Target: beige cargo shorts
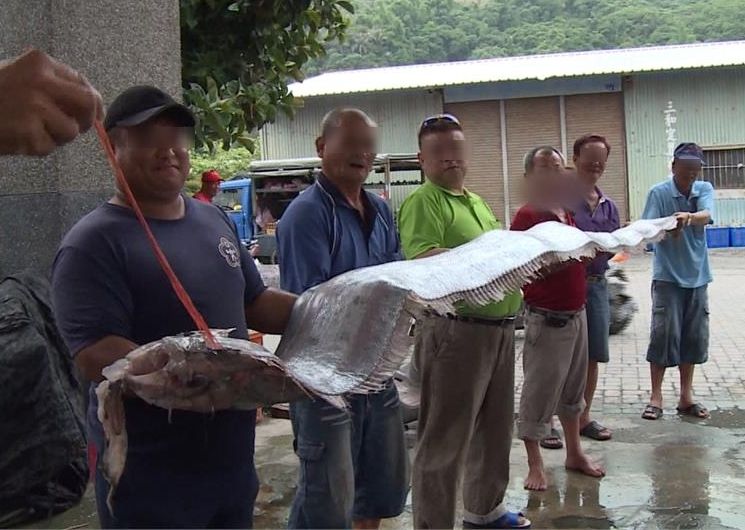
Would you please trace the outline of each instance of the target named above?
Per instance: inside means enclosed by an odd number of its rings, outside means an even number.
[[[525,340],[523,352],[523,362],[524,380],[519,408],[518,435],[520,439],[540,440],[550,434],[550,421],[553,414],[568,417],[579,415],[585,408],[584,393],[587,374],[588,357],[587,324],[585,310],[573,313],[548,311],[528,308],[525,325]]]

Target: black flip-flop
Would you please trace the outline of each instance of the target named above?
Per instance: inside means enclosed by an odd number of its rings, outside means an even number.
[[[657,420],[663,416],[663,411],[661,408],[651,404],[648,404],[644,410],[642,414],[642,418],[649,420]]]
[[[710,417],[710,413],[706,407],[699,403],[695,403],[689,406],[682,409],[679,405],[677,408],[678,413],[682,415],[689,416],[698,419],[707,419]],[[701,413],[706,413],[702,417]]]
[[[580,435],[585,437],[599,441],[607,441],[612,438],[612,434],[610,430],[593,420],[591,421],[580,430]],[[606,436],[602,435],[607,432]]]
[[[564,446],[561,436],[558,430],[552,427],[549,435],[539,441],[540,446],[546,449],[562,449]]]

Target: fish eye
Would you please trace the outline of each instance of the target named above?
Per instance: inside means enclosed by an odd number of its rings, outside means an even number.
[[[209,385],[210,382],[208,377],[202,374],[195,374],[186,382],[185,386],[188,388],[203,388]]]

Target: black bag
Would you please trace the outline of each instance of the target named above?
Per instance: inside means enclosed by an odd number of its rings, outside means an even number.
[[[43,277],[28,272],[5,278],[0,284],[0,527],[7,527],[45,518],[68,509],[79,502],[86,488],[88,477],[83,390],[76,376],[71,358],[54,323],[49,296],[49,284]]]

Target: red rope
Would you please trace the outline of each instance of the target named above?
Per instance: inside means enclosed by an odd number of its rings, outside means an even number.
[[[145,232],[151,246],[161,267],[166,275],[176,295],[196,325],[197,329],[202,333],[208,346],[213,349],[221,349],[220,345],[211,332],[204,318],[198,310],[173,270],[167,258],[163,252],[149,226],[131,190],[117,161],[107,134],[101,122],[96,119],[95,126],[97,134],[118,182],[137,218]]]

